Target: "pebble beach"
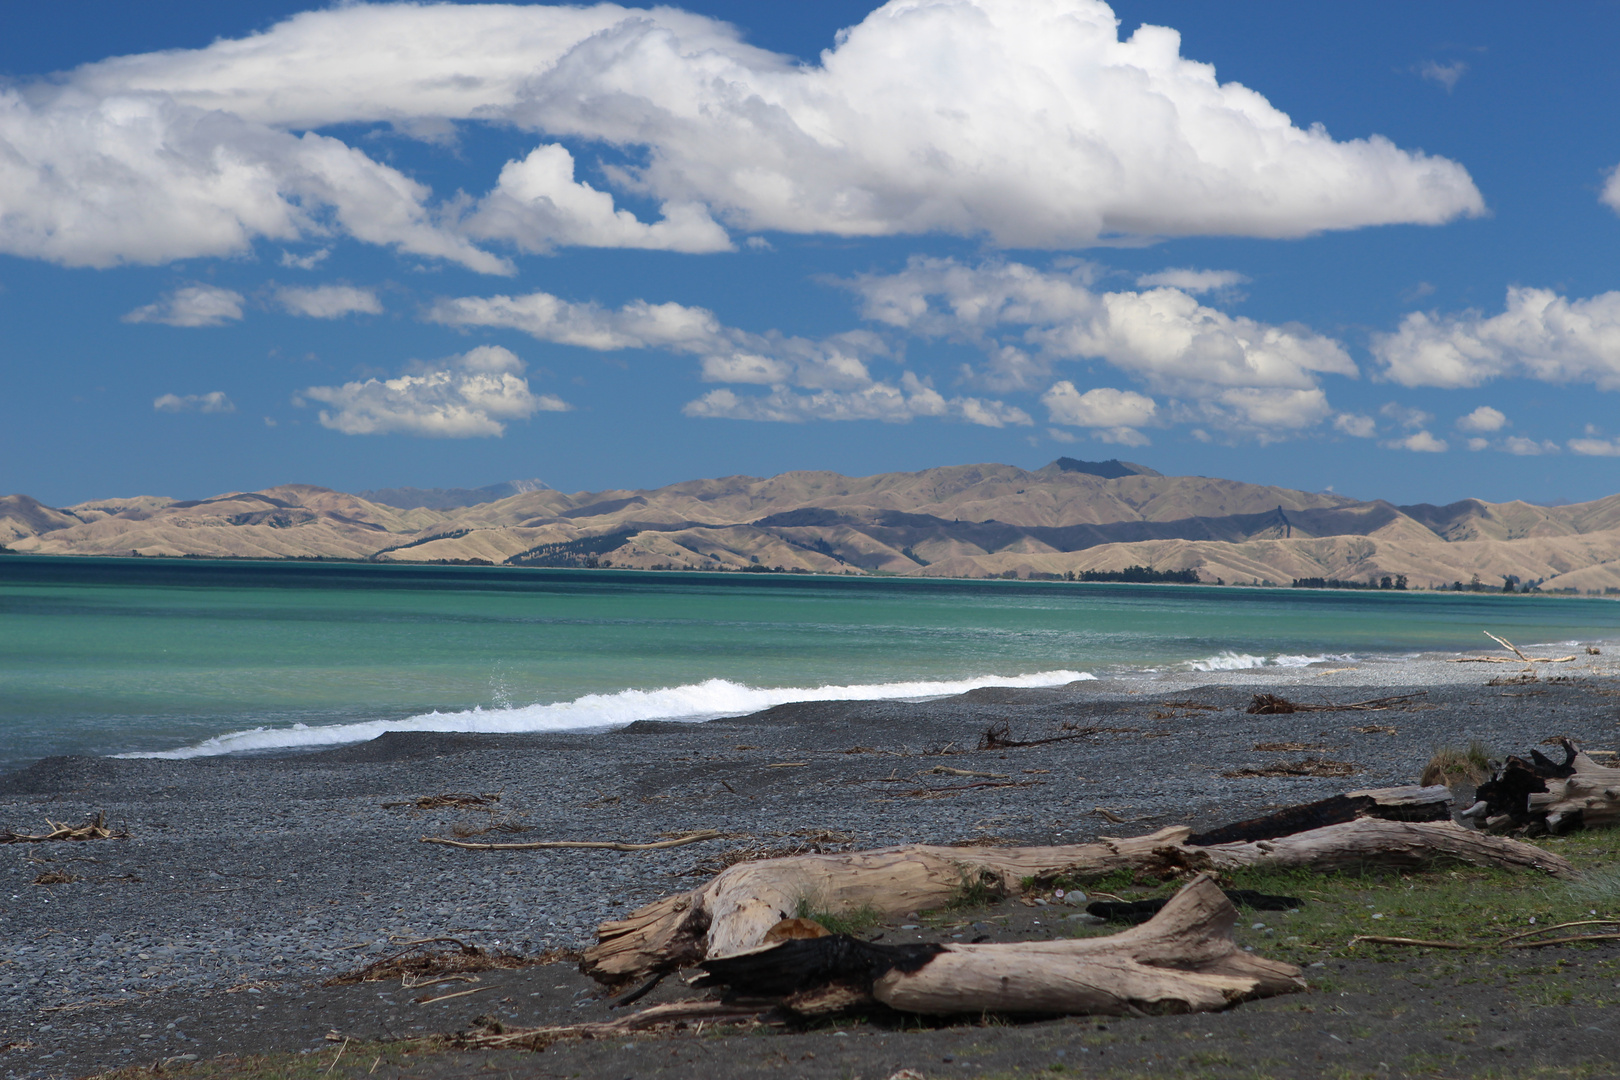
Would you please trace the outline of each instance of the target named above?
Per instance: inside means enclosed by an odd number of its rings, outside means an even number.
[[[984,689],[944,700],[786,704],[754,715],[696,723],[641,722],[615,731],[546,735],[399,734],[316,753],[175,760],[51,757],[0,777],[0,827],[26,834],[101,812],[124,839],[0,845],[0,1047],[0,1076],[79,1076],[119,1066],[251,1050],[294,1050],[322,1045],[332,1020],[300,1002],[327,980],[420,938],[443,937],[526,955],[588,946],[599,922],[702,882],[725,851],[964,842],[1070,843],[1182,824],[1206,827],[1358,788],[1414,783],[1434,748],[1478,740],[1502,755],[1563,734],[1590,748],[1616,748],[1620,736],[1620,656],[1607,648],[1525,678],[1517,665],[1452,663],[1440,656],[1089,681],[1048,689]],[[490,841],[599,840],[642,842],[697,829],[720,830],[722,839],[668,850],[632,853],[596,850],[476,851],[420,842],[424,836]],[[1313,747],[1312,755],[1352,766],[1348,777],[1225,776],[1308,755],[1256,751],[1266,741]],[[556,1008],[590,1014],[598,999],[568,964],[505,974],[542,983]],[[1244,708],[1262,691],[1322,705],[1414,694],[1384,710],[1251,715]],[[978,751],[982,734],[995,723],[1036,746]],[[451,792],[480,796],[483,805],[418,808],[417,801]],[[396,1035],[431,1029],[436,1019],[404,1011]],[[941,767],[1006,778],[978,787]],[[233,1025],[198,1025],[202,1014],[237,1017]]]

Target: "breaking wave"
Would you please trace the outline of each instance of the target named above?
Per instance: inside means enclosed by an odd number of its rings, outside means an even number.
[[[247,752],[328,747],[370,740],[389,732],[536,733],[610,729],[645,720],[700,722],[723,717],[745,715],[787,703],[838,700],[919,700],[951,696],[982,687],[1038,688],[1094,679],[1092,674],[1069,670],[1054,670],[1016,676],[982,676],[952,681],[924,681],[841,686],[757,688],[722,679],[651,690],[626,690],[609,694],[588,694],[568,702],[441,713],[436,711],[403,719],[317,726],[261,727],[225,734],[174,750],[130,752],[117,757],[181,759]]]
[[[1228,651],[1215,656],[1189,662],[1188,666],[1191,670],[1205,672],[1242,670],[1266,667],[1295,668],[1326,661],[1346,661],[1352,659],[1348,654],[1322,654],[1316,655],[1294,654],[1280,654],[1270,657]]]

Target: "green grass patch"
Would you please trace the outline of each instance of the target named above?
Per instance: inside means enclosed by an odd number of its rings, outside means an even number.
[[[809,898],[801,898],[795,907],[794,916],[815,921],[834,934],[857,934],[883,923],[886,916],[870,904],[838,911],[818,909]]]

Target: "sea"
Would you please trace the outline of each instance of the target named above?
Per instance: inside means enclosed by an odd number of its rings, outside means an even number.
[[[493,568],[291,561],[59,557],[0,555],[0,773],[60,754],[171,757],[311,750],[367,740],[389,731],[534,732],[604,730],[648,719],[700,722],[799,701],[838,699],[928,699],[988,686],[1042,687],[1082,680],[1402,657],[1424,652],[1491,649],[1482,627],[1528,646],[1620,639],[1620,605],[1613,598],[774,574]]]

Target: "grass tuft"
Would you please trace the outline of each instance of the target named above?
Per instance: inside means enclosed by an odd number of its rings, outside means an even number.
[[[1421,776],[1421,783],[1426,786],[1439,785],[1451,786],[1464,781],[1477,784],[1488,778],[1491,774],[1489,750],[1481,741],[1473,740],[1466,749],[1453,746],[1438,747],[1425,767]]]
[[[794,917],[811,920],[818,923],[834,934],[858,934],[884,922],[884,914],[869,904],[836,912],[817,909],[809,898],[800,898],[794,910]]]

